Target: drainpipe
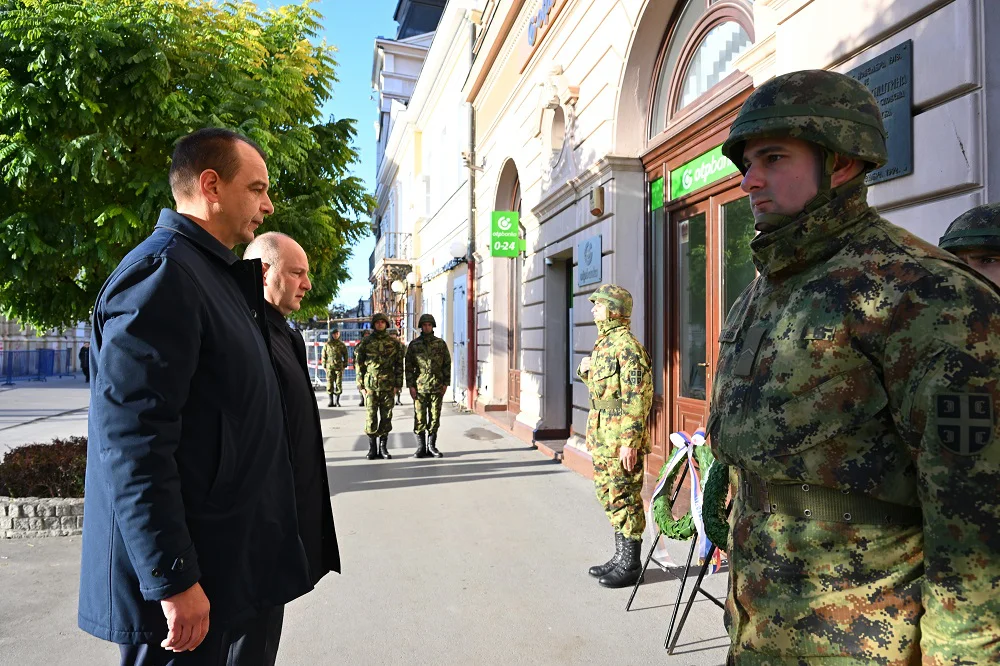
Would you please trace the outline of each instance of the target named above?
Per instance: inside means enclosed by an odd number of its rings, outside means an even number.
[[[476,120],[474,103],[470,102],[469,107],[469,200],[467,266],[467,337],[468,379],[467,406],[470,411],[475,411],[478,391],[477,383],[478,347],[478,320],[476,308],[475,280],[476,270],[475,247],[476,209],[475,195],[476,179]],[[470,43],[469,48],[469,70],[471,74],[475,58],[474,50],[477,37],[476,24],[469,18]]]

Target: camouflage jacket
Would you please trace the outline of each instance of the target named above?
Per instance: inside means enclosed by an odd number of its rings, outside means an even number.
[[[824,656],[840,664],[975,664],[1000,663],[1000,499],[1000,445],[995,418],[1000,405],[1000,298],[985,281],[950,255],[882,219],[866,203],[866,187],[851,188],[820,209],[776,231],[760,235],[750,244],[760,275],[737,300],[722,331],[708,428],[714,453],[721,460],[774,484],[813,485],[923,510],[923,526],[851,524],[760,512],[741,496],[734,501],[729,549],[731,576],[726,618],[737,664],[804,664]],[[983,418],[948,419],[954,406]]]
[[[332,338],[325,343],[322,351],[321,360],[322,366],[328,371],[341,371],[347,366],[348,358],[348,349],[346,344],[341,340]]]
[[[430,334],[422,334],[408,344],[405,356],[406,387],[416,388],[419,393],[438,392],[451,383],[451,357],[445,340]]]
[[[599,333],[591,358],[591,365],[587,374],[578,369],[578,376],[587,384],[591,401],[617,401],[620,406],[616,408],[592,408],[589,413],[587,428],[587,449],[593,453],[609,456],[617,456],[619,447],[635,448],[643,455],[648,454],[650,446],[647,429],[647,417],[652,404],[653,391],[650,359],[647,352],[630,331],[628,319],[612,319],[598,322]]]
[[[391,338],[386,331],[375,331],[360,342],[355,349],[355,360],[358,386],[373,391],[388,391],[394,389],[401,389],[403,384],[402,375],[403,352],[399,343]]]

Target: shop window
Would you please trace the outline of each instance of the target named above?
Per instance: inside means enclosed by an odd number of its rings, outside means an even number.
[[[727,21],[711,29],[695,52],[687,67],[683,80],[681,92],[675,111],[690,104],[733,72],[733,62],[751,46],[751,40],[746,31],[736,21]]]
[[[672,22],[665,36],[653,90],[649,132],[650,139],[667,129],[678,112],[692,104],[733,72],[733,62],[753,44],[752,0],[729,0],[721,3],[716,0],[686,0]]]

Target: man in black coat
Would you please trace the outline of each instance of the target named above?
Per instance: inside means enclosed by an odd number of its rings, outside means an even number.
[[[240,261],[231,248],[253,240],[254,231],[273,210],[268,194],[268,173],[263,152],[254,143],[228,130],[209,129],[193,133],[176,143],[169,179],[178,209],[162,211],[153,233],[127,255],[102,288],[93,312],[92,381],[78,624],[91,635],[120,644],[122,665],[202,664],[240,666],[272,663],[283,605],[313,588],[298,530],[292,469],[280,388],[270,355],[260,261]]]
[[[311,289],[308,258],[300,245],[287,235],[269,231],[257,237],[244,251],[244,259],[258,259],[262,261],[264,293],[272,353],[284,399],[288,426],[290,450],[295,486],[299,534],[306,551],[311,579],[314,585],[329,571],[340,572],[340,559],[331,505],[331,499],[318,406],[308,371],[305,343],[300,333],[290,328],[285,318],[292,312],[300,310],[302,297]]]

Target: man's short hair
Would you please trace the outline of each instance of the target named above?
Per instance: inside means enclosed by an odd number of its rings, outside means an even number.
[[[282,239],[286,239],[293,240],[287,234],[272,231],[258,235],[246,248],[243,255],[243,259],[251,259],[260,258],[263,263],[272,266],[278,266],[280,263],[280,246]]]
[[[194,185],[203,171],[210,169],[215,171],[223,182],[230,182],[237,173],[239,166],[239,160],[236,148],[238,141],[253,147],[266,163],[268,157],[257,144],[245,136],[224,128],[204,128],[182,137],[175,146],[172,156],[169,174],[169,181],[174,198],[191,196],[194,192]]]

